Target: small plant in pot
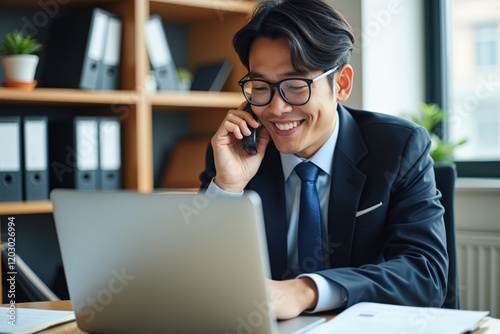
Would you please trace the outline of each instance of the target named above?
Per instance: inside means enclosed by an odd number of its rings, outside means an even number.
[[[177,75],[179,86],[179,90],[184,91],[189,91],[192,83],[193,77],[191,73],[188,69],[184,68],[181,68],[177,69]]]
[[[35,54],[42,49],[42,45],[35,39],[30,36],[24,34],[20,31],[14,31],[14,32],[7,34],[0,45],[0,54],[4,54],[2,61],[6,78],[3,84],[6,87],[15,87],[31,89],[36,86],[36,82],[34,78],[39,59],[39,57]]]

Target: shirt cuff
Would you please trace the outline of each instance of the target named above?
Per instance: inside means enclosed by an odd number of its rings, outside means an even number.
[[[307,313],[313,313],[326,311],[342,307],[346,304],[347,300],[347,295],[346,291],[342,286],[335,282],[328,280],[324,277],[320,275],[316,274],[300,274],[297,278],[307,277],[313,280],[316,285],[318,292],[318,300],[315,308],[304,311]]]
[[[205,193],[206,197],[213,198],[219,196],[223,196],[238,197],[242,196],[244,192],[242,191],[238,193],[232,192],[228,192],[220,188],[214,183],[215,177],[211,180],[211,181]]]

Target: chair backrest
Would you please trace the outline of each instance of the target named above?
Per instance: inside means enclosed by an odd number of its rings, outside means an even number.
[[[434,168],[437,189],[442,193],[441,203],[445,210],[444,219],[446,230],[447,248],[449,260],[448,280],[446,298],[442,308],[459,309],[460,305],[459,300],[459,291],[457,266],[455,233],[454,210],[454,198],[456,174],[456,170],[454,164],[436,164]]]

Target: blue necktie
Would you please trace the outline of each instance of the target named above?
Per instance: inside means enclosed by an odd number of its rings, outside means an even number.
[[[310,162],[302,162],[295,167],[295,171],[302,181],[301,187],[300,204],[298,235],[298,256],[299,266],[302,272],[311,272],[324,269],[323,259],[324,261],[321,234],[321,218],[319,197],[316,186],[316,182],[319,172],[318,167]]]

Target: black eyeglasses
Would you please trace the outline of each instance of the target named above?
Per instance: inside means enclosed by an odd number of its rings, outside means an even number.
[[[311,96],[311,84],[336,71],[339,67],[339,65],[329,70],[312,79],[296,78],[288,78],[275,83],[271,83],[267,81],[259,79],[251,79],[245,80],[241,79],[238,83],[241,87],[246,100],[251,104],[255,106],[263,106],[270,103],[274,95],[274,88],[276,88],[282,98],[290,105],[299,106],[306,104],[309,100]]]

